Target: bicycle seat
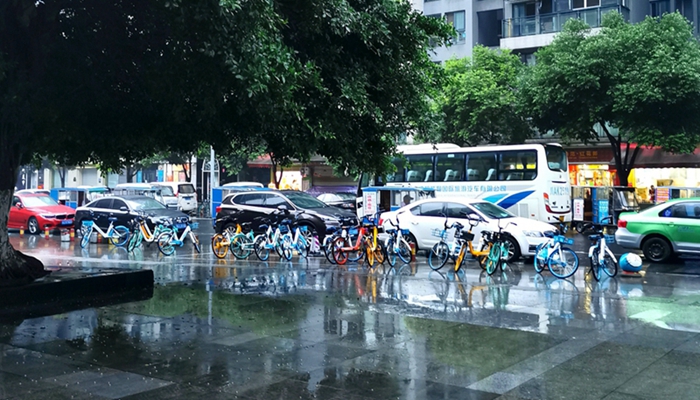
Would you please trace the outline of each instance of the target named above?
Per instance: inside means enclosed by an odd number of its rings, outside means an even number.
[[[548,238],[552,238],[557,235],[557,233],[553,231],[545,231],[544,234],[544,236]]]
[[[600,235],[596,234],[597,235],[589,235],[588,238],[590,241],[598,241],[596,240],[600,239]]]
[[[264,230],[268,229],[269,225],[265,224],[261,224],[259,227],[259,229]]]
[[[251,223],[250,222],[247,222],[239,224],[242,226],[240,227],[247,227],[251,226]]]
[[[327,227],[326,229],[326,233],[333,233],[337,231],[339,229],[336,227]]]
[[[115,217],[109,217],[108,220],[111,221],[116,221],[119,219]]]
[[[389,234],[393,234],[397,232],[397,229],[393,228],[394,229],[386,229],[385,232]]]
[[[291,224],[292,221],[288,219],[285,219],[280,222],[280,225],[287,225]]]

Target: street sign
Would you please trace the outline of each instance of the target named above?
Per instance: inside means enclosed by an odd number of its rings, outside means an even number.
[[[583,221],[584,219],[584,199],[574,199],[573,202],[573,206],[574,210],[573,217],[574,221]]]

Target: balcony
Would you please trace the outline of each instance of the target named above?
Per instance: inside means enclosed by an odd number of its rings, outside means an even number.
[[[543,14],[536,16],[507,19],[502,21],[502,38],[512,38],[555,33],[560,32],[565,23],[570,19],[579,19],[585,22],[592,28],[597,28],[601,26],[602,16],[611,11],[616,11],[621,13],[625,21],[629,21],[629,16],[630,12],[628,8],[620,5],[614,5],[612,6],[605,6],[547,14]]]

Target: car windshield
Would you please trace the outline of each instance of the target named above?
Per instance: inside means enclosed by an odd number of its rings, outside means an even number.
[[[296,206],[303,209],[314,208],[324,208],[329,206],[321,201],[306,193],[300,192],[284,192],[285,196]]]
[[[472,203],[471,206],[487,216],[492,219],[496,219],[511,218],[516,216],[501,207],[491,203],[485,202],[480,202],[478,203]]]
[[[342,200],[355,200],[356,197],[355,194],[349,193],[335,193],[335,195],[339,197]]]
[[[161,203],[154,199],[148,198],[144,198],[142,199],[134,199],[126,200],[132,210],[137,210],[135,211],[144,210],[148,210],[165,209],[166,207]]]
[[[192,184],[180,184],[178,188],[179,188],[179,193],[184,194],[190,194],[195,193],[195,190]]]
[[[30,196],[28,197],[22,197],[22,202],[25,207],[39,207],[52,206],[59,205],[54,199],[48,196]]]
[[[174,194],[173,189],[169,186],[158,186],[157,189],[159,189],[161,193],[162,196],[174,196]]]
[[[555,171],[559,171],[563,172],[568,171],[568,163],[566,153],[560,146],[545,145],[545,149],[548,166],[550,170]]]

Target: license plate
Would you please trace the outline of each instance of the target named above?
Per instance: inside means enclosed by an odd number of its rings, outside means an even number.
[[[64,220],[60,223],[63,225],[69,225],[73,224],[73,221],[71,220]]]
[[[184,200],[192,200],[192,197],[190,196],[186,196],[182,198],[184,198]]]
[[[175,227],[178,229],[184,229],[186,228],[186,224],[175,224]]]

